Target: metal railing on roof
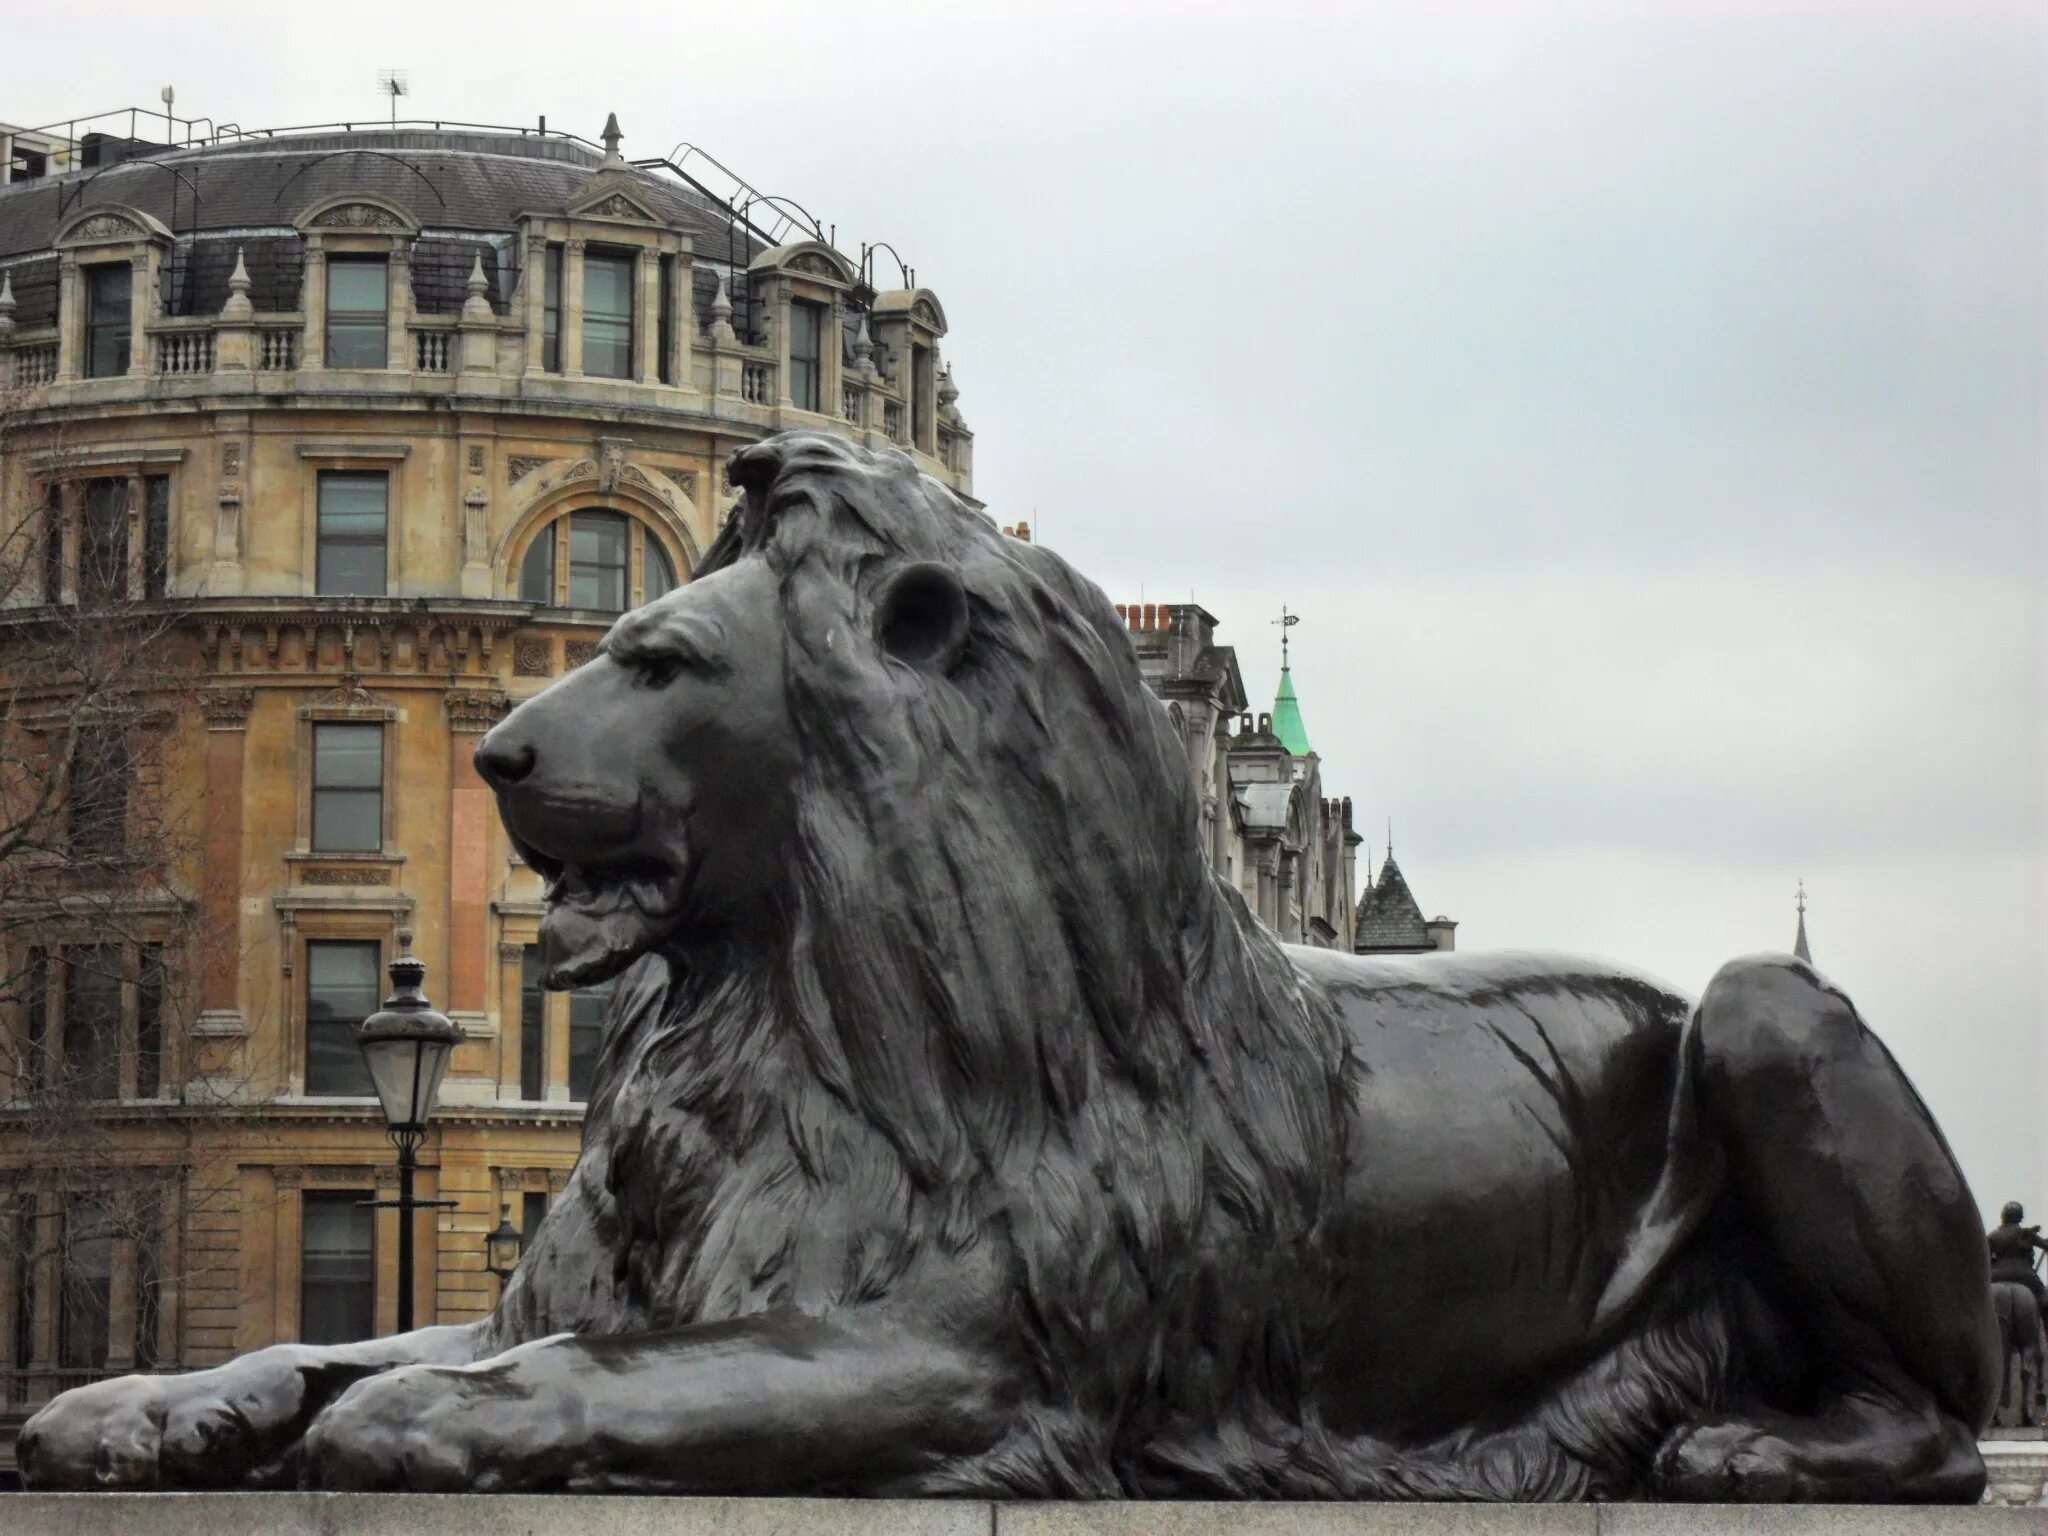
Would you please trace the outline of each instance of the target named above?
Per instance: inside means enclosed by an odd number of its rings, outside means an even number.
[[[22,131],[43,133],[64,127],[75,148],[78,126],[125,114],[131,140],[147,118],[185,129],[185,141],[163,144],[164,149],[206,148],[326,133],[468,130],[571,143],[601,154],[604,147],[581,135],[549,127],[543,114],[534,125],[503,124],[447,119],[365,119],[251,128],[202,116],[181,119],[168,111],[126,106]],[[701,147],[680,141],[666,156],[631,161],[640,170],[664,169],[727,215],[732,236],[744,233],[770,248],[784,244],[797,232],[836,248],[836,224],[828,228],[793,199],[762,192]],[[862,300],[874,292],[873,267],[876,254],[886,249],[897,261],[906,287],[915,286],[915,273],[886,242],[863,245],[859,265]],[[722,192],[684,166],[694,160],[703,162],[728,182]],[[735,270],[745,267],[744,242],[734,237],[727,261]],[[755,210],[765,210],[765,216],[757,221]]]

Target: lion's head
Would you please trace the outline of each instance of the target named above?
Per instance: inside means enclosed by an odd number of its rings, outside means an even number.
[[[787,880],[803,861],[803,832],[843,840],[828,856],[885,850],[942,864],[967,854],[933,803],[935,761],[976,765],[984,782],[1017,775],[974,813],[1018,829],[1039,815],[1084,816],[1092,799],[1118,823],[1076,828],[1098,843],[1129,844],[1141,820],[1150,840],[1193,817],[1178,737],[1144,690],[1110,606],[1052,555],[1001,535],[898,452],[872,453],[825,434],[787,433],[736,453],[730,475],[746,495],[692,582],[618,620],[591,661],[517,709],[486,736],[475,755],[520,855],[548,881],[543,943],[552,985],[586,984],[616,973],[649,949],[685,950],[733,931],[767,932],[794,912]],[[863,818],[820,817],[835,790],[865,799]],[[1121,871],[1159,891],[1160,869]]]

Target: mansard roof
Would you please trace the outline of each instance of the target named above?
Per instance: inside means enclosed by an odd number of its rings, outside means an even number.
[[[60,222],[94,206],[119,205],[148,214],[177,236],[214,231],[268,233],[288,230],[305,210],[325,199],[362,193],[397,206],[428,230],[509,233],[523,212],[561,209],[577,198],[603,160],[595,150],[559,137],[454,130],[400,129],[306,134],[165,151],[120,162],[105,170],[77,172],[0,187],[0,258],[49,249]],[[765,247],[743,230],[734,233],[732,215],[724,205],[666,177],[630,168],[616,173],[652,213],[692,233],[699,255],[746,264]]]

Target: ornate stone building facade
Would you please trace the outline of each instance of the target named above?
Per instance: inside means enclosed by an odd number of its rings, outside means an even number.
[[[1355,855],[1361,839],[1353,830],[1351,799],[1323,795],[1319,757],[1309,745],[1288,672],[1284,668],[1274,711],[1250,714],[1234,648],[1216,643],[1217,618],[1196,604],[1117,604],[1127,624],[1147,683],[1162,698],[1187,744],[1199,798],[1205,844],[1212,864],[1236,886],[1252,909],[1287,942],[1350,950],[1355,940]]]
[[[238,137],[0,187],[0,385],[15,428],[0,473],[0,513],[38,549],[40,578],[1,619],[23,625],[80,598],[83,550],[110,527],[126,537],[130,601],[173,613],[198,662],[198,704],[175,720],[170,792],[197,807],[200,835],[169,882],[220,942],[164,960],[189,1008],[166,1018],[157,1081],[126,1074],[97,1114],[139,1179],[199,1121],[217,1176],[205,1197],[174,1191],[163,1250],[146,1265],[132,1243],[103,1244],[85,1261],[21,1244],[0,1273],[0,1381],[11,1423],[55,1387],[138,1364],[199,1366],[272,1341],[389,1328],[396,1300],[396,1215],[361,1204],[385,1186],[393,1155],[351,1043],[352,1023],[379,1003],[388,962],[408,946],[429,965],[429,995],[465,1029],[423,1157],[422,1195],[449,1203],[417,1218],[416,1314],[425,1322],[473,1319],[496,1299],[483,1239],[508,1204],[515,1226],[536,1216],[573,1163],[602,997],[543,995],[535,979],[540,883],[512,854],[470,759],[477,738],[506,708],[588,657],[616,613],[687,580],[732,503],[721,466],[734,447],[782,427],[807,426],[902,450],[970,499],[972,442],[940,351],[948,321],[930,289],[875,290],[832,244],[758,227],[695,181],[624,159],[611,124],[603,148],[554,134],[407,129]],[[56,1052],[103,1025],[135,1049],[135,989],[101,1022],[55,985],[0,1010],[17,1043]],[[23,1196],[0,1220],[65,1221],[66,1172],[44,1168],[0,1104],[0,1183]]]

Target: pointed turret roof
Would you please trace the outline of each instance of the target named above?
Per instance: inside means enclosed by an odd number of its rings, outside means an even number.
[[[1358,950],[1430,949],[1431,945],[1426,921],[1390,849],[1375,880],[1360,902],[1355,931]]]
[[[1797,899],[1797,927],[1793,955],[1810,965],[1812,961],[1804,919],[1806,903],[1802,880],[1799,885]]]
[[[1272,732],[1293,757],[1307,756],[1311,749],[1292,682],[1290,670],[1284,663],[1272,713]]]

